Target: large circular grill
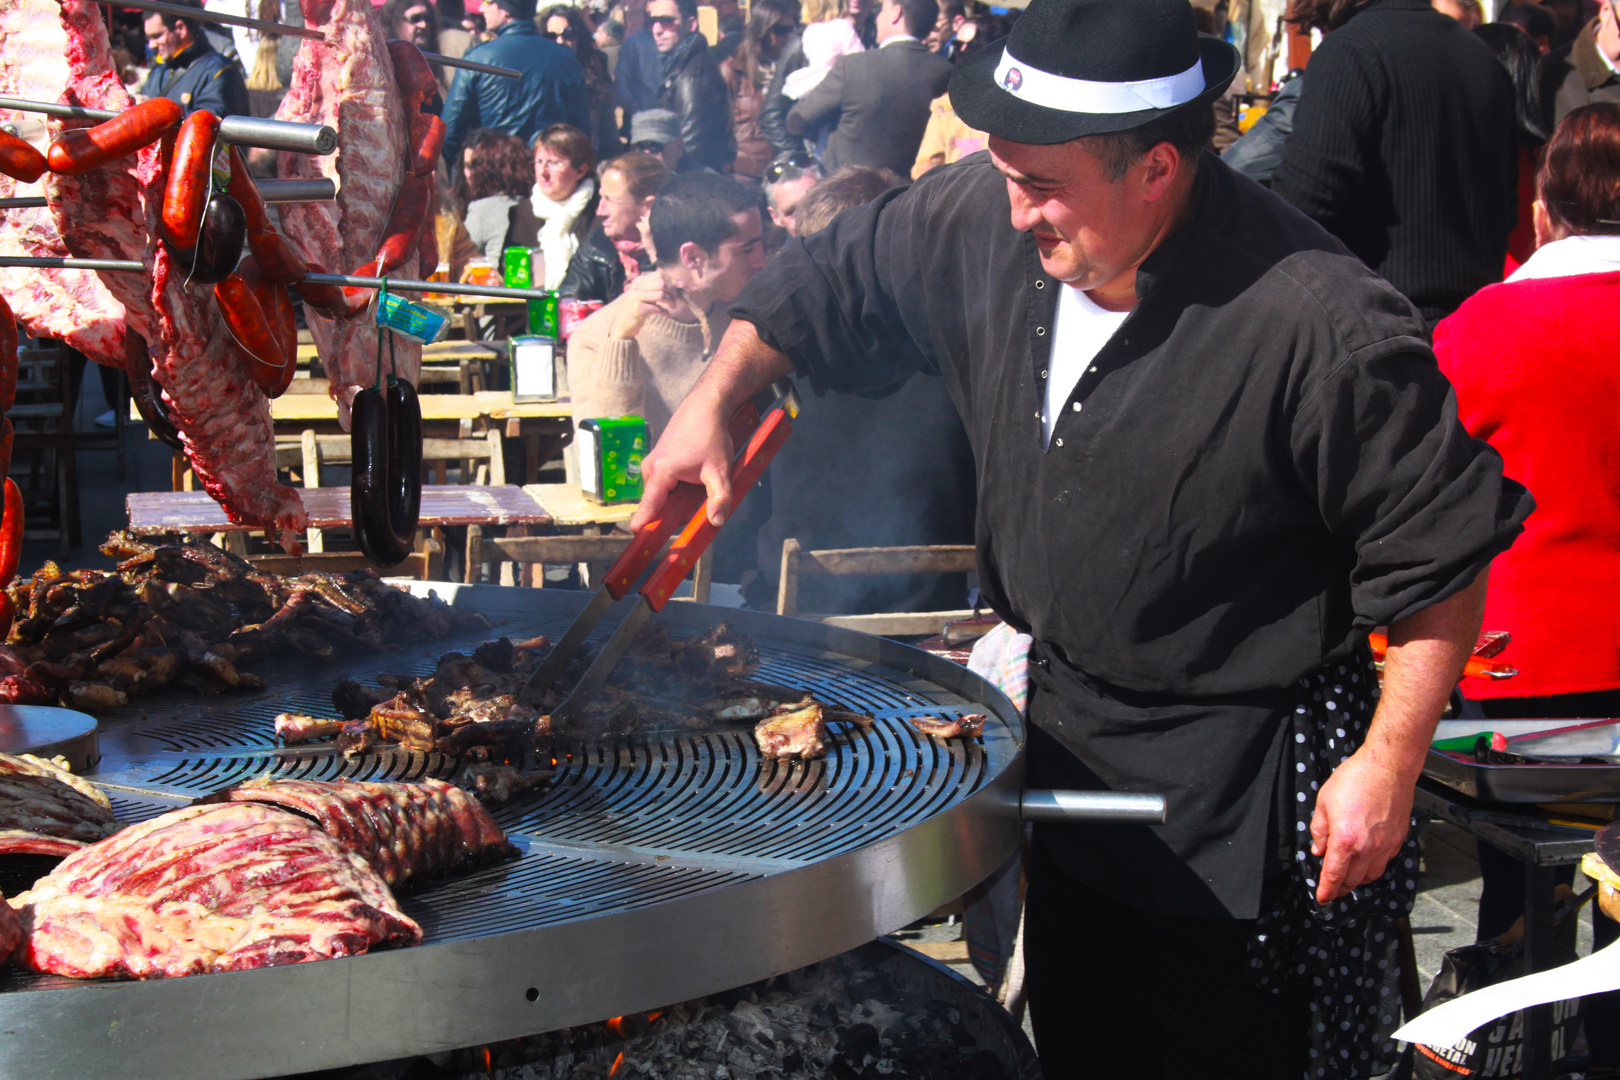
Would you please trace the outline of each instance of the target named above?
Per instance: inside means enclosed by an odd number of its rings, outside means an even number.
[[[726,619],[759,643],[762,681],[806,687],[825,704],[877,717],[872,729],[838,729],[825,761],[763,763],[745,726],[700,733],[670,731],[556,744],[556,784],[545,793],[525,793],[495,811],[522,858],[410,890],[400,900],[427,935],[419,947],[285,967],[148,982],[88,983],[11,972],[0,983],[0,1073],[7,1076],[236,1077],[269,1076],[444,1050],[604,1019],[716,992],[824,959],[912,922],[989,874],[1017,844],[1023,730],[1013,706],[989,684],[954,664],[895,643],[806,621],[676,602],[660,616],[682,635]],[[440,594],[488,615],[492,631],[342,665],[286,659],[260,666],[272,689],[251,697],[144,699],[104,719],[97,782],[107,787],[120,820],[142,820],[263,773],[312,779],[410,780],[453,776],[457,763],[438,754],[386,749],[349,760],[327,747],[278,748],[272,718],[283,710],[330,714],[333,684],[386,671],[426,675],[440,654],[495,636],[560,635],[587,597],[578,593],[437,585]],[[983,740],[936,740],[914,732],[906,716],[988,712]]]

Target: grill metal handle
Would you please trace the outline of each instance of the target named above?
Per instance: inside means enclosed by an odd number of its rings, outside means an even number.
[[[1163,824],[1166,819],[1166,800],[1163,794],[1131,793],[1106,791],[1031,789],[1021,792],[1018,808],[1022,819],[1027,822],[1078,823],[1130,823]]]

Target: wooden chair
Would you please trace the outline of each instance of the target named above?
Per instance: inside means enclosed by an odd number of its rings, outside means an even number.
[[[444,484],[449,462],[457,462],[463,482],[481,486],[499,486],[507,483],[500,430],[493,429],[481,435],[462,439],[427,438],[423,440],[424,482]],[[290,447],[277,446],[277,468],[302,466],[304,487],[321,487],[321,469],[324,464],[349,464],[352,460],[350,437],[345,435],[318,435],[310,428],[302,432],[296,460]],[[308,530],[308,547],[313,554],[325,551],[322,530],[313,529]],[[436,537],[443,545],[442,534]],[[430,469],[435,478],[427,476]]]
[[[526,568],[527,584],[538,586],[544,581],[542,567],[547,565],[585,564],[587,584],[595,588],[612,564],[630,544],[632,535],[624,533],[601,536],[579,536],[575,535],[502,537],[483,540],[479,526],[470,526],[469,531],[468,558],[468,582],[475,583],[481,570],[486,547],[498,550],[500,559],[512,561]],[[707,604],[711,593],[712,552],[710,548],[700,558],[693,572],[693,595],[688,599]],[[479,536],[476,558],[473,534],[476,529]]]
[[[286,555],[248,555],[247,560],[262,570],[280,575],[293,576],[313,571],[337,573],[373,567],[363,554],[356,553],[310,553],[300,558]],[[400,565],[385,572],[387,577],[413,577],[420,581],[439,580],[442,572],[443,546],[437,541],[429,537],[423,542],[422,549],[411,554]]]
[[[920,636],[941,633],[947,621],[972,616],[972,610],[835,615],[798,614],[799,577],[814,574],[861,575],[919,573],[961,573],[975,570],[975,548],[970,545],[939,545],[816,550],[804,551],[796,538],[786,538],[783,543],[777,606],[777,614],[796,616],[882,636]]]
[[[26,484],[22,485],[24,502],[28,509],[27,539],[61,538],[63,552],[82,543],[76,454],[77,442],[71,415],[73,352],[55,341],[40,341],[19,350],[17,400],[7,415],[15,425],[13,474],[21,474],[14,459],[25,450],[34,453]]]

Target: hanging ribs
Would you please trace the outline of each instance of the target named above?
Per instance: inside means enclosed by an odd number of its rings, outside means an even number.
[[[60,340],[101,363],[121,367],[124,350],[126,311],[94,271],[5,267],[0,270],[0,290],[21,325],[31,336]],[[49,101],[58,101],[70,79],[68,44],[57,0],[0,0],[0,96]],[[73,254],[64,242],[49,208],[0,209],[0,255],[59,258]],[[21,136],[43,152],[49,137],[41,115],[0,109],[0,122],[16,126]],[[29,185],[0,174],[0,198],[43,195],[54,174],[49,173]]]
[[[356,955],[378,945],[418,943],[422,928],[399,910],[387,886],[365,861],[319,827],[295,815],[266,805],[193,805],[132,826],[106,840],[74,853],[31,889],[13,898],[27,936],[12,959],[26,969],[80,978],[180,976]]]
[[[282,204],[279,209],[283,231],[309,262],[330,273],[354,273],[376,256],[396,197],[406,177],[407,121],[384,36],[367,0],[301,0],[305,24],[326,34],[325,41],[303,40],[296,55],[289,90],[276,114],[278,119],[331,125],[339,134],[338,153],[325,157],[288,153],[279,154],[278,174],[290,178],[332,178],[338,187],[335,203]],[[334,318],[306,307],[306,316],[346,429],[353,395],[375,382],[379,334],[366,294],[356,297],[349,316]],[[415,385],[420,373],[420,346],[398,337],[393,342],[394,371]],[[418,277],[414,251],[392,274],[407,278]],[[389,342],[383,341],[383,362],[387,366]]]

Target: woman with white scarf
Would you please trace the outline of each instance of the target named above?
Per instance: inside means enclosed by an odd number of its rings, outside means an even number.
[[[560,286],[575,252],[595,221],[597,187],[592,175],[597,161],[590,136],[570,125],[558,123],[547,127],[536,141],[534,159],[536,182],[530,199],[535,218],[540,222],[537,245],[540,252],[533,265],[533,273],[543,288],[555,291]]]

